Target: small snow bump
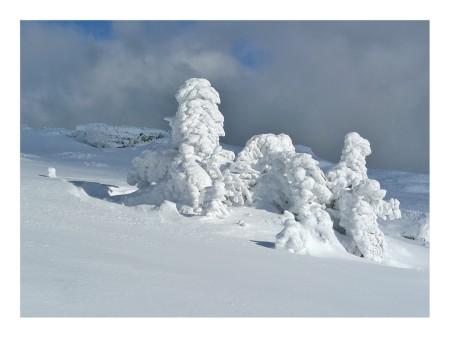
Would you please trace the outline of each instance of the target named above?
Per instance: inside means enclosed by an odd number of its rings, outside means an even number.
[[[49,167],[48,170],[48,177],[55,178],[56,178],[56,169],[52,167]]]
[[[242,227],[246,227],[248,224],[243,221],[244,220],[239,220],[236,224]]]

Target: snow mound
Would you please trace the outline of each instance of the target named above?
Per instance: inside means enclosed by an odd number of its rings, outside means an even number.
[[[48,177],[55,178],[56,178],[56,169],[52,167],[50,167],[46,170],[48,170]]]
[[[167,137],[168,135],[166,131],[150,128],[140,128],[132,126],[113,126],[101,123],[90,123],[92,124],[81,125],[77,126],[75,131],[73,131],[70,135],[80,142],[85,143],[98,148],[118,148],[131,147],[146,144],[153,141]]]

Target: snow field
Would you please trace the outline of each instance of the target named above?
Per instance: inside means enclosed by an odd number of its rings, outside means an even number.
[[[273,206],[261,205],[255,208],[234,206],[226,219],[200,216],[182,217],[173,203],[167,202],[158,207],[149,205],[127,206],[117,203],[118,191],[128,193],[136,189],[125,182],[126,174],[136,152],[131,148],[102,150],[79,143],[62,133],[49,133],[37,130],[22,130],[21,186],[21,315],[25,317],[119,316],[124,317],[261,317],[429,316],[429,248],[421,242],[405,239],[396,231],[386,235],[389,247],[383,264],[377,264],[321,244],[310,245],[308,255],[293,255],[286,251],[274,249],[275,235],[281,231],[284,218]],[[67,151],[94,156],[108,167],[89,167],[83,160],[56,155]],[[57,178],[48,178],[48,167],[56,168]],[[388,219],[384,228],[389,228],[392,223]]]

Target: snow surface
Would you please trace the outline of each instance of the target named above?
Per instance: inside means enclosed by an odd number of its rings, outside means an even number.
[[[77,142],[63,129],[41,129],[21,128],[21,317],[76,317],[80,316],[163,317],[404,317],[429,316],[429,202],[429,175],[368,169],[368,176],[379,181],[387,196],[399,199],[403,219],[379,221],[388,243],[385,259],[380,265],[318,242],[311,246],[308,255],[294,255],[285,250],[275,249],[275,236],[282,230],[286,217],[269,205],[256,208],[243,206],[230,208],[230,216],[223,219],[201,216],[186,217],[179,214],[174,203],[165,202],[159,207],[147,205],[127,206],[120,204],[124,196],[138,189],[125,183],[133,159],[144,149],[152,149],[154,142],[138,148],[96,148]],[[49,177],[48,168],[55,168],[56,177]]]

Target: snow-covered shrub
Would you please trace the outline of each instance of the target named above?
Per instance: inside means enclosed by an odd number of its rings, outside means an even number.
[[[89,144],[89,145],[100,148],[114,148],[131,147],[137,145],[145,144],[149,142],[167,137],[167,132],[160,130],[149,128],[140,128],[129,126],[115,126],[99,123],[92,123],[90,124],[77,126],[75,132],[74,130],[70,135],[80,142]]]
[[[249,205],[254,202],[253,191],[261,175],[270,172],[276,172],[283,169],[283,160],[279,161],[279,154],[293,153],[295,150],[288,135],[282,134],[277,135],[271,134],[262,134],[254,136],[247,141],[246,145],[237,156],[235,162],[231,163],[228,170],[224,174],[224,181],[226,184],[226,197],[230,204],[242,205],[246,204]],[[264,195],[265,191],[260,193]]]
[[[362,196],[365,201],[369,203],[372,208],[377,216],[384,220],[387,218],[391,220],[398,219],[401,217],[401,212],[399,208],[399,201],[392,198],[388,201],[383,200],[386,194],[386,190],[380,188],[380,183],[377,181],[372,179],[368,179],[361,182],[359,185],[355,186],[353,190],[356,195]]]
[[[251,189],[246,181],[242,179],[239,173],[232,172],[226,168],[223,174],[224,192],[224,198],[223,203],[229,206],[236,205],[241,206],[246,205],[250,205],[253,203],[253,199]]]
[[[225,184],[225,202],[228,206],[235,205],[250,205],[254,202],[253,193],[254,187],[261,175],[271,171],[277,171],[284,165],[277,162],[277,154],[286,153],[293,153],[295,150],[289,137],[284,134],[277,135],[271,134],[261,134],[253,137],[247,141],[246,145],[237,156],[235,161],[230,163],[227,169],[223,170],[223,181]],[[276,164],[277,168],[272,167]]]
[[[128,205],[145,204],[160,205],[165,200],[173,202],[178,206],[180,212],[184,214],[200,214],[204,198],[204,192],[206,188],[212,185],[212,181],[209,175],[195,159],[194,157],[185,157],[180,155],[175,148],[164,149],[164,148],[151,151],[147,151],[133,160],[133,168],[129,171],[128,178],[128,183],[132,185],[137,184],[139,190],[127,196],[125,202]]]
[[[285,210],[284,214],[286,218],[284,222],[282,231],[276,235],[276,239],[275,246],[278,248],[285,248],[291,252],[296,253],[300,251],[305,248],[305,243],[308,239],[309,234],[307,232],[304,226],[295,220],[295,216],[291,213]]]
[[[204,205],[204,209],[203,213],[208,216],[215,216],[223,218],[229,215],[229,211],[227,207],[228,206],[225,202],[226,200],[226,196],[225,183],[219,180],[214,180],[211,186],[206,188],[205,198]]]
[[[292,252],[299,252],[306,251],[310,245],[312,238],[325,244],[330,244],[338,247],[342,247],[337,238],[332,227],[333,223],[329,215],[322,206],[316,203],[312,203],[303,206],[296,215],[286,210],[284,212],[285,215],[292,215],[292,217],[288,217],[283,224],[283,229],[276,236],[276,248],[284,248]]]
[[[318,162],[314,160],[310,154],[289,153],[284,155],[285,170],[276,176],[268,186],[274,188],[278,185],[278,192],[276,195],[279,200],[274,202],[281,208],[290,212],[295,216],[296,224],[289,222],[285,222],[284,228],[277,237],[278,240],[283,239],[286,233],[292,233],[293,229],[288,230],[286,227],[297,226],[301,240],[301,246],[293,251],[299,251],[307,247],[309,238],[313,237],[327,243],[340,246],[333,229],[333,222],[330,216],[325,209],[332,196],[331,190],[327,189],[325,176],[319,167]],[[283,242],[278,241],[277,247],[281,247]]]
[[[340,162],[329,171],[327,175],[329,181],[328,185],[333,193],[328,211],[332,214],[339,227],[350,239],[350,243],[346,248],[349,252],[378,262],[382,261],[387,247],[383,232],[378,227],[377,218],[397,219],[401,217],[398,200],[392,198],[388,201],[383,200],[386,194],[386,190],[381,189],[379,182],[368,178],[365,157],[371,154],[370,142],[353,132],[346,135]]]
[[[168,173],[177,153],[175,149],[166,145],[162,145],[154,150],[146,150],[132,160],[132,169],[129,171],[127,179],[128,184],[133,185],[137,185],[138,188],[141,189],[155,183],[167,181],[168,177]]]
[[[241,191],[250,192],[250,198],[261,203],[271,203],[290,216],[285,222],[285,227],[277,237],[277,247],[284,247],[296,252],[307,248],[310,236],[335,244],[339,244],[332,228],[333,223],[325,208],[325,204],[330,200],[332,193],[327,187],[326,177],[310,154],[297,154],[291,140],[287,135],[262,134],[254,136],[249,140],[244,148],[238,155],[235,162],[230,165],[230,171],[240,178]],[[244,200],[237,194],[240,202]]]
[[[290,211],[294,213],[307,203],[314,202],[320,204],[326,204],[333,195],[327,187],[327,182],[324,174],[310,154],[297,154],[291,140],[287,135],[262,134],[254,136],[249,140],[244,148],[238,155],[235,162],[231,164],[230,171],[237,174],[246,184],[249,190],[252,190],[255,198],[261,200],[267,200],[275,204],[281,209]]]
[[[175,159],[170,168],[169,177],[165,194],[167,199],[173,201],[180,206],[180,212],[184,214],[201,214],[204,199],[205,189],[211,186],[212,182],[211,178],[201,165],[196,161],[194,157],[187,157],[178,155]]]

